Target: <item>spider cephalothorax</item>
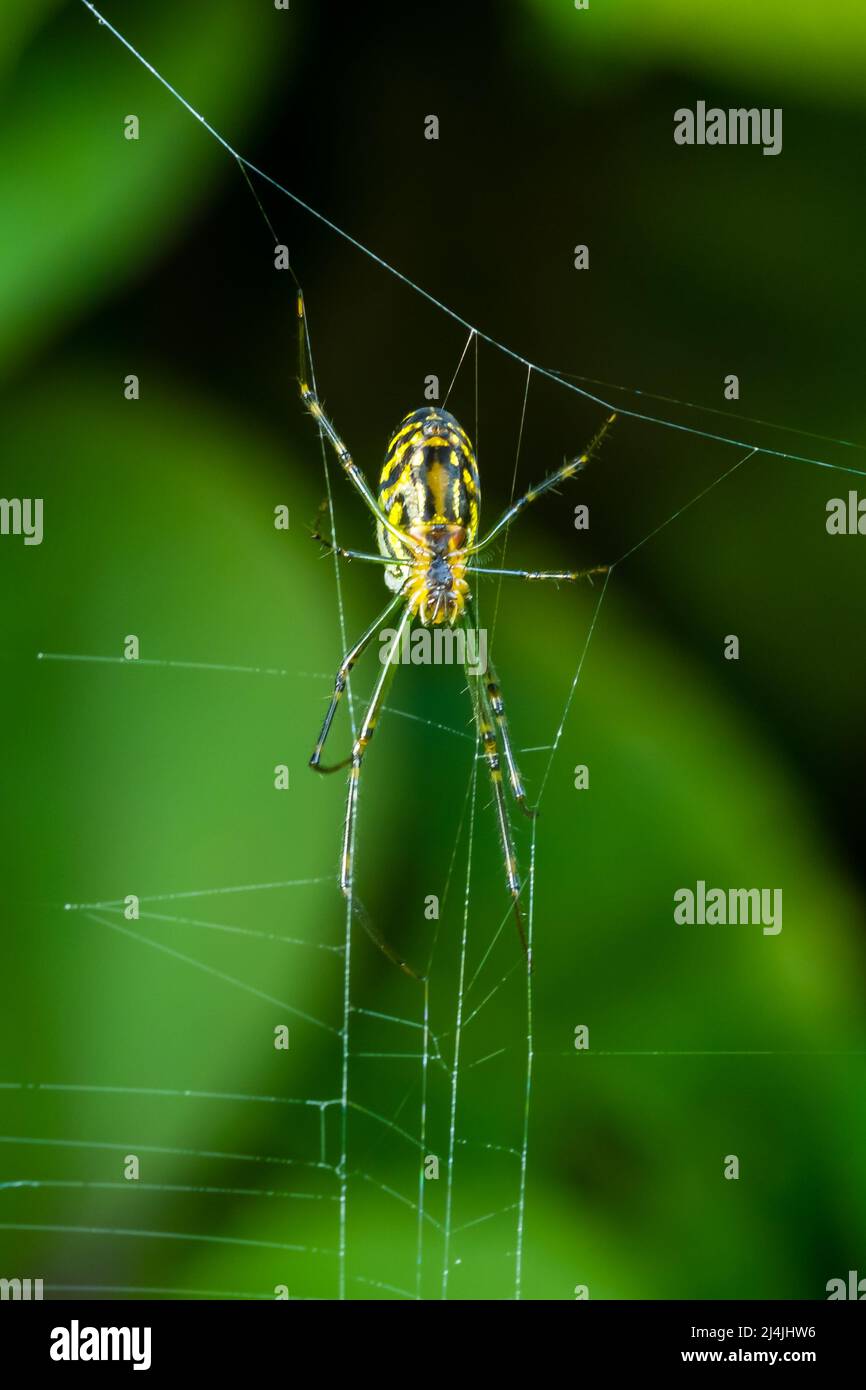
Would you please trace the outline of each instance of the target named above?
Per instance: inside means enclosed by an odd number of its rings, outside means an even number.
[[[409,605],[411,613],[426,625],[449,624],[453,626],[463,613],[471,592],[466,578],[465,529],[460,526],[435,525],[428,528],[412,527],[408,535],[418,542],[411,564],[403,569],[405,576],[401,590]]]

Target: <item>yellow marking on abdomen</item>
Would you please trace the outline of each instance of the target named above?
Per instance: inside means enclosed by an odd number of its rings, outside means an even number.
[[[448,469],[438,461],[431,464],[427,473],[427,485],[433,499],[435,514],[445,516],[447,490],[450,479]]]

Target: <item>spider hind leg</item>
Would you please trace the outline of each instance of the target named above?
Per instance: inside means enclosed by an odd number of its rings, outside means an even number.
[[[532,971],[531,952],[524,927],[520,902],[521,886],[511,828],[507,810],[493,717],[483,677],[473,676],[467,673],[470,683],[477,728],[492,789],[505,870],[507,888],[511,896],[516,926],[526,958],[528,972]]]
[[[340,873],[340,887],[351,907],[353,915],[386,957],[412,979],[422,982],[425,978],[394,950],[374,925],[366,909],[354,893],[354,852],[357,822],[358,796],[361,771],[366,751],[375,731],[379,715],[396,668],[396,656],[399,651],[401,635],[411,615],[406,607],[396,629],[388,661],[383,664],[351,754]],[[388,611],[400,601],[399,594],[389,606]]]

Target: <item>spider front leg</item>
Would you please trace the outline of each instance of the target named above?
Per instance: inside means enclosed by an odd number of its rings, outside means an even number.
[[[354,646],[343,658],[336,676],[333,694],[316,744],[308,764],[313,770],[323,773],[331,773],[346,767],[351,760],[351,756],[335,764],[322,765],[320,760],[337,708],[347,684],[351,670],[381,626],[402,600],[398,593],[390,601]]]
[[[341,889],[367,933],[387,958],[412,978],[419,981],[423,979],[389,944],[374,926],[363,904],[353,894],[353,859],[357,820],[358,794],[361,770],[366,750],[373,736],[388,687],[394,675],[402,634],[411,617],[410,610],[406,607],[394,635],[392,647],[379,675],[351,755],[340,877]]]
[[[405,546],[406,538],[383,512],[351,454],[323,409],[316,393],[308,379],[308,346],[303,292],[299,288],[297,296],[298,332],[298,381],[301,398],[306,409],[319,424],[335,452],[343,470],[364,501],[367,507],[380,523]]]
[[[497,744],[482,677],[474,676],[467,671],[477,728],[492,787],[508,890],[511,895],[516,925],[527,960],[528,970],[532,969],[531,957],[524,929],[519,900],[521,889],[516,857],[505,799]]]
[[[616,414],[612,413],[607,418],[582,454],[568,461],[537,485],[529,490],[506,510],[485,537],[466,550],[466,554],[476,554],[486,549],[494,538],[527,506],[538,498],[584,469],[596,453],[616,418]]]

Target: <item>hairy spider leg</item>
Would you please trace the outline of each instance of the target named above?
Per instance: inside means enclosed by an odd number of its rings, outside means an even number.
[[[317,529],[313,529],[311,533],[311,539],[319,543],[327,550],[349,561],[356,560],[370,562],[393,568],[395,564],[395,558],[391,555],[373,554],[347,549],[338,545],[332,540],[326,537]]]
[[[315,392],[308,381],[308,349],[306,323],[303,294],[299,288],[297,298],[298,332],[298,382],[302,402],[310,414],[319,424],[331,444],[343,470],[378,522],[405,546],[420,548],[417,541],[413,543],[389,519],[379,505],[351,454],[323,409]]]
[[[477,728],[492,789],[503,857],[508,890],[511,895],[516,926],[527,960],[527,968],[531,971],[531,957],[524,929],[519,900],[521,888],[517,862],[504,794],[498,748],[494,728],[494,720],[484,682],[484,678],[470,673],[468,667],[466,672],[473,704]]]
[[[478,677],[483,682],[489,711],[495,723],[509,780],[510,787],[515,800],[528,817],[534,818],[537,812],[529,807],[523,782],[514,754],[500,681],[492,660],[488,657],[486,674]],[[474,604],[467,602],[467,614],[470,622],[477,630],[478,624]]]
[[[511,577],[527,581],[575,582],[608,573],[610,566],[600,565],[577,571],[530,571],[494,568],[469,564],[466,568],[466,573],[497,577]],[[349,561],[360,561],[393,567],[395,563],[393,556],[361,552],[341,547],[315,529],[311,532],[311,538],[330,551]]]
[[[310,767],[322,773],[331,773],[348,766],[352,759],[352,755],[335,764],[323,765],[320,760],[337,708],[347,684],[348,678],[355,664],[385,621],[399,604],[402,596],[398,593],[389,602],[362,636],[346,654],[342,660],[336,676],[332,697],[318,738],[309,762]]]
[[[485,537],[467,550],[467,554],[480,552],[487,548],[494,538],[527,506],[541,496],[584,469],[597,452],[606,435],[616,418],[616,414],[612,413],[607,418],[582,454],[568,461],[560,468],[546,477],[541,483],[531,488],[505,511]]]
[[[469,565],[466,570],[467,573],[504,577],[511,577],[526,581],[574,582],[584,579],[590,579],[594,576],[608,573],[610,567],[605,565],[596,566],[579,571],[555,572],[528,571],[482,567]]]
[[[424,979],[389,944],[375,928],[362,904],[353,895],[353,855],[357,818],[358,796],[361,771],[366,750],[374,734],[379,714],[395,671],[403,630],[411,620],[409,609],[405,608],[395,632],[391,649],[382,667],[352,751],[349,777],[340,874],[341,890],[352,905],[360,922],[371,938],[389,959],[414,980]]]

